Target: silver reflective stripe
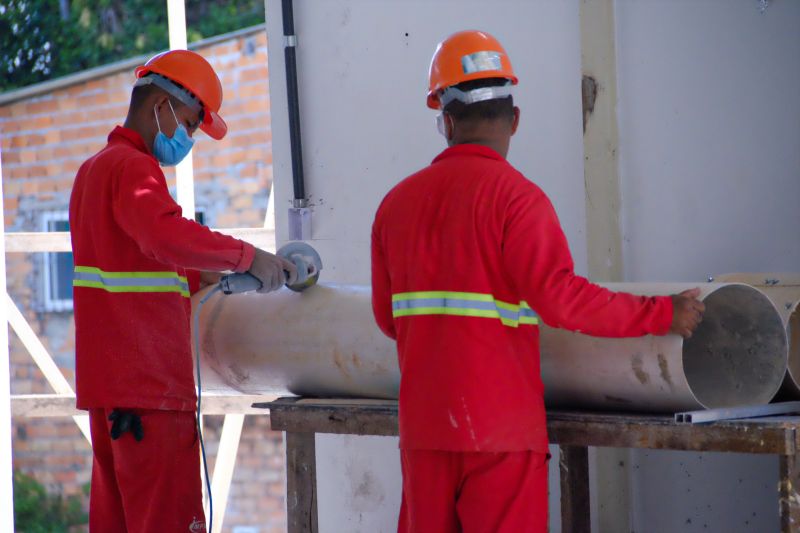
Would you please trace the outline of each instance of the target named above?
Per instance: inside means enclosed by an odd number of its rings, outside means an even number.
[[[73,287],[81,287],[96,288],[116,293],[129,292],[152,293],[175,292],[187,297],[189,296],[189,289],[188,280],[174,272],[106,272],[94,267],[75,266],[73,281]]]
[[[496,51],[481,51],[462,56],[461,61],[462,67],[464,74],[472,74],[478,72],[498,70],[502,69],[501,53]]]
[[[436,291],[402,293],[393,295],[392,309],[394,318],[409,316],[432,315],[440,315],[463,316],[500,319],[505,326],[516,327],[522,325],[538,325],[538,318],[534,311],[523,301],[518,305],[496,300],[491,294]]]

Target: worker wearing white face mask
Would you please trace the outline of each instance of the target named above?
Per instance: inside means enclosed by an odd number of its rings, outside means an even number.
[[[199,287],[202,270],[208,283],[221,271],[250,272],[262,282],[261,293],[275,290],[296,276],[295,265],[247,243],[215,232],[183,216],[180,208],[171,197],[160,165],[177,165],[191,150],[198,127],[214,139],[222,139],[228,128],[218,113],[222,102],[221,84],[211,65],[195,52],[176,50],[157,55],[135,71],[137,77],[126,121],[111,132],[106,146],[82,165],[75,180],[70,205],[70,219],[75,266],[74,283],[77,407],[89,411],[94,455],[89,515],[90,531],[106,533],[169,531],[205,532],[195,414],[196,398],[190,342],[190,293]]]

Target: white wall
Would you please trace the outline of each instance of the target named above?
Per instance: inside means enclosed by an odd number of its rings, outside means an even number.
[[[616,21],[622,204],[624,223],[624,263],[628,280],[703,281],[709,275],[732,271],[797,271],[800,266],[800,209],[796,208],[800,193],[800,2],[775,0],[762,15],[755,0],[617,1]]]
[[[701,280],[710,274],[735,270],[797,270],[800,264],[799,211],[800,187],[800,2],[774,0],[762,16],[756,0],[617,1],[617,12],[621,177],[625,272],[628,280]],[[580,91],[580,36],[577,1],[448,1],[330,0],[295,2],[301,111],[307,188],[314,206],[313,245],[319,249],[326,263],[324,280],[365,284],[369,282],[369,230],[377,203],[393,184],[424,165],[445,146],[424,103],[428,62],[436,43],[451,32],[472,27],[491,31],[505,44],[521,81],[516,99],[524,114],[509,156],[510,161],[544,188],[556,205],[581,273],[586,270]],[[633,453],[632,457],[633,515],[635,531],[769,531],[777,529],[776,460],[695,454]],[[320,523],[323,533],[394,531],[399,500],[400,477],[396,439],[319,436],[318,442]],[[291,171],[286,110],[280,1],[266,0],[278,241],[287,239],[286,211],[291,199]],[[371,488],[369,498],[358,491],[364,486]]]
[[[616,11],[621,180],[625,270],[627,280],[703,281],[709,275],[732,271],[798,271],[800,267],[800,64],[800,2],[775,0],[762,15],[755,0],[651,1],[616,0]],[[777,458],[721,454],[633,451],[631,461],[634,530],[651,533],[728,531],[754,532],[777,531]]]
[[[486,30],[502,40],[521,82],[515,100],[522,110],[522,120],[508,159],[549,194],[561,216],[579,271],[586,272],[585,224],[583,182],[578,1],[446,1],[330,0],[295,2],[295,15],[302,136],[308,192],[314,206],[312,242],[325,260],[324,281],[369,284],[369,234],[375,210],[383,195],[405,176],[427,165],[446,145],[434,126],[435,112],[425,106],[428,66],[436,44],[452,32],[473,28]],[[400,476],[396,438],[361,439],[322,435],[318,439],[320,528],[323,533],[396,531],[396,514],[399,508]],[[292,197],[284,70],[281,4],[278,0],[266,0],[278,245],[288,237],[286,210]],[[381,502],[351,493],[368,480],[369,488],[382,496]],[[375,465],[372,475],[359,465]]]

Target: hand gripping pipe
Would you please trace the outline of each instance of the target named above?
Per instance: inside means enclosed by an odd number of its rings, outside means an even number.
[[[691,340],[685,341],[676,336],[623,339],[601,339],[541,326],[542,372],[548,405],[662,412],[768,403],[779,387],[786,368],[786,334],[776,308],[760,291],[744,285],[702,284],[703,299],[707,307],[706,318]],[[263,295],[254,293],[226,296],[214,294],[199,314],[200,343],[205,382],[251,394],[289,392],[301,395],[396,398],[400,383],[395,344],[379,331],[372,316],[369,287],[334,285],[318,285],[302,293],[283,291]],[[671,294],[695,286],[687,284],[609,284],[610,289],[643,294]],[[204,293],[193,296],[195,306]]]
[[[737,282],[749,284],[757,288],[767,296],[777,308],[787,332],[788,344],[788,370],[779,394],[782,399],[800,399],[800,273],[736,273],[721,275],[714,279],[720,282]]]

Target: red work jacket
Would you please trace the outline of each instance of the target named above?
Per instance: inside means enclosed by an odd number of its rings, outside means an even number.
[[[372,233],[373,310],[380,329],[397,341],[401,374],[399,402],[400,448],[492,452],[531,450],[546,453],[547,439],[539,356],[539,319],[550,325],[598,336],[617,337],[667,333],[672,320],[672,303],[669,297],[644,297],[611,292],[577,276],[563,231],[547,196],[492,149],[466,143],[446,149],[428,167],[405,179],[388,193],[377,212]]]
[[[76,365],[77,407],[81,409],[100,407],[129,407],[193,411],[196,401],[190,334],[189,276],[198,277],[197,271],[247,271],[254,257],[253,245],[215,232],[183,217],[181,209],[170,196],[164,174],[137,132],[117,126],[108,137],[108,145],[80,166],[73,188],[70,203],[70,225],[75,268],[73,290],[76,332]]]

